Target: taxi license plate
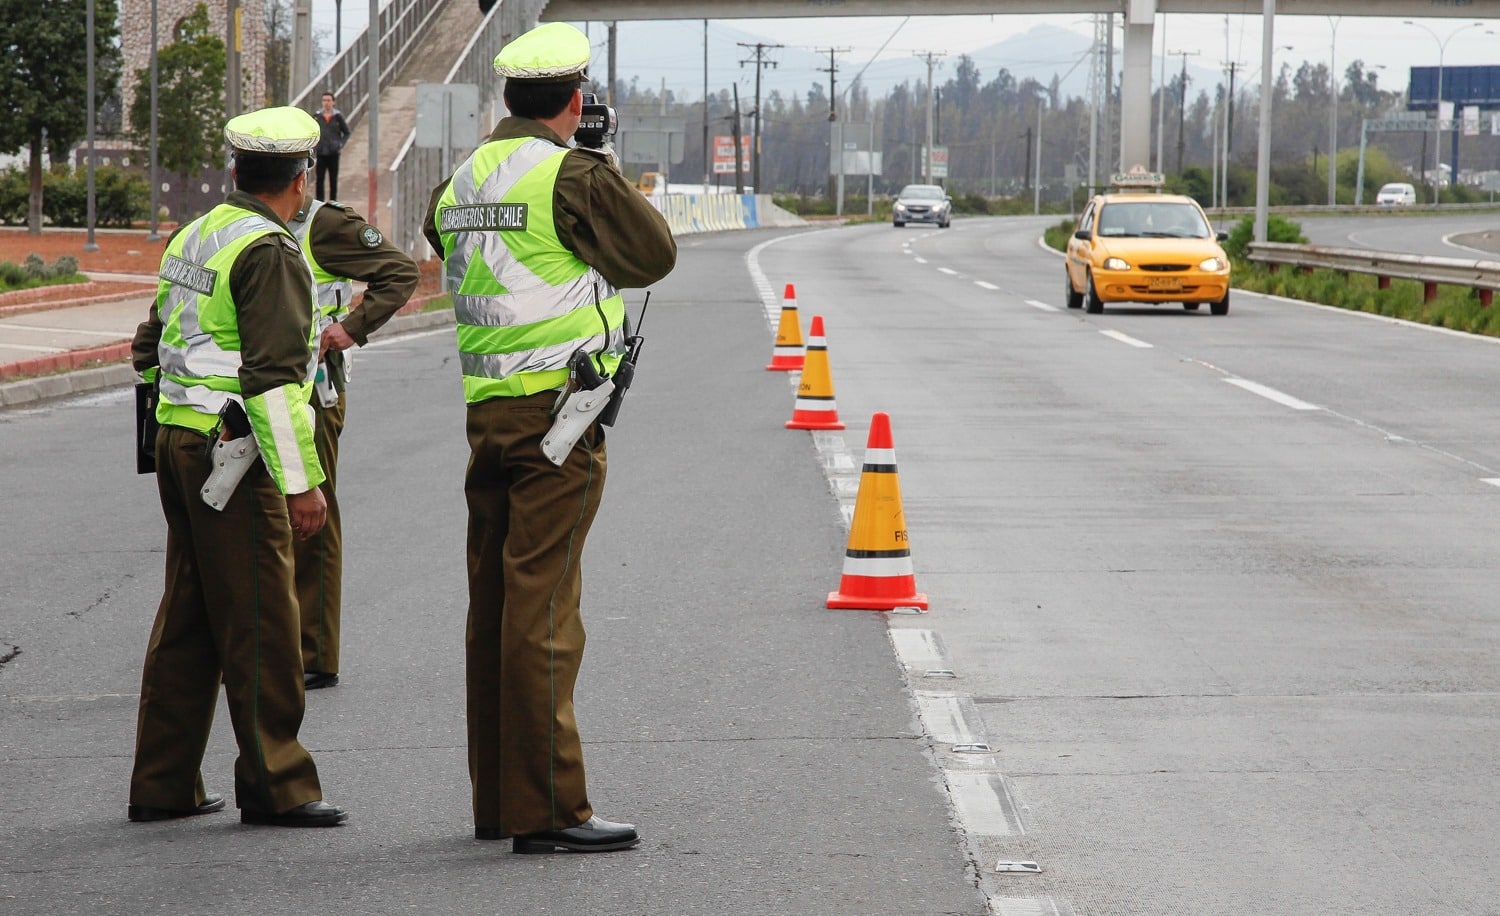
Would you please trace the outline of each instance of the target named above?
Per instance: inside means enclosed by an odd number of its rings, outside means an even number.
[[[1180,292],[1182,288],[1181,279],[1176,277],[1153,277],[1149,279],[1149,289],[1154,292]]]

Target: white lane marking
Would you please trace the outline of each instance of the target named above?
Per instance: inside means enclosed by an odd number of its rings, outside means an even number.
[[[948,770],[946,774],[955,807],[967,833],[974,835],[994,837],[1022,835],[1025,831],[1003,779],[998,773],[978,771],[962,771]]]
[[[999,286],[983,281],[974,281],[976,285],[982,288],[993,291],[999,290]]]
[[[935,741],[948,744],[971,744],[982,743],[977,733],[971,726],[965,713],[966,699],[954,693],[915,691],[914,695],[928,735]]]
[[[1153,348],[1153,345],[1115,330],[1100,330],[1101,334],[1136,348]]]
[[[1059,311],[1055,306],[1036,300],[1029,300],[1025,300],[1025,304],[1041,310],[1054,312]]]
[[[1500,478],[1492,478],[1480,478],[1481,482],[1494,486],[1500,487]]]
[[[954,276],[958,276],[959,272],[955,270],[944,267],[940,267],[938,270],[943,273]]]
[[[993,898],[989,900],[992,916],[1062,916],[1073,913],[1071,907],[1062,910],[1052,898]]]
[[[41,333],[48,333],[71,334],[121,339],[117,331],[83,329],[77,328],[63,328],[14,324],[0,325],[0,330],[10,330],[29,331]]]
[[[1267,386],[1241,378],[1225,378],[1224,381],[1277,403],[1295,410],[1322,410],[1319,406],[1306,402]]]
[[[10,349],[42,353],[57,353],[68,352],[68,348],[13,344],[0,344],[0,349]]]
[[[1456,236],[1461,235],[1470,234],[1473,230],[1456,232],[1445,235],[1441,237],[1442,244],[1468,253],[1474,253],[1480,255],[1482,260],[1493,260],[1495,256],[1493,252],[1487,251],[1458,243],[1451,240]]]
[[[919,256],[915,258],[915,262],[919,264],[927,264],[928,262],[927,260]]]
[[[914,676],[922,676],[931,671],[949,669],[934,631],[929,629],[909,628],[890,628],[888,634],[898,658]]]
[[[368,350],[391,345],[403,344],[414,340],[445,333],[451,336],[456,333],[454,326],[446,325],[447,326],[425,331],[419,331],[403,334],[399,334],[369,342],[360,350]]]

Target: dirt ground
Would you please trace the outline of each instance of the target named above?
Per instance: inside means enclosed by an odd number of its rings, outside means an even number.
[[[48,229],[38,236],[29,235],[24,227],[5,227],[0,229],[0,260],[21,264],[30,253],[38,254],[50,267],[60,256],[69,255],[77,259],[81,273],[87,274],[91,271],[138,274],[154,276],[159,268],[170,227],[160,229],[161,238],[155,242],[146,241],[149,230],[95,230],[95,242],[100,250],[86,253],[87,229]]]
[[[171,227],[163,226],[159,231],[161,238],[153,243],[146,240],[149,230],[95,230],[95,242],[100,251],[86,253],[87,230],[48,229],[38,236],[30,236],[24,228],[0,227],[0,260],[21,264],[30,253],[37,253],[50,267],[60,256],[69,255],[77,259],[80,272],[86,275],[96,272],[132,274],[149,278],[143,284],[110,282],[100,282],[92,290],[93,294],[124,292],[153,287]],[[420,263],[422,278],[416,295],[439,292],[441,286],[441,262],[435,258]],[[65,286],[49,287],[49,292],[40,298],[48,300],[64,300],[77,294]]]

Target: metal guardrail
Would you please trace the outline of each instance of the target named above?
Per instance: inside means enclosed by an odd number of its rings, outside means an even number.
[[[1392,278],[1424,283],[1424,301],[1431,301],[1436,295],[1439,284],[1467,287],[1475,291],[1482,305],[1491,305],[1495,289],[1500,289],[1500,260],[1472,260],[1405,254],[1362,249],[1266,242],[1247,245],[1247,260],[1268,265],[1273,269],[1282,265],[1292,266],[1305,271],[1324,269],[1376,276],[1379,289],[1388,289]]]
[[[292,106],[308,110],[316,109],[317,98],[325,91],[333,92],[351,128],[357,125],[367,111],[369,95],[368,66],[369,28],[363,31],[288,103]],[[380,87],[389,86],[396,75],[410,58],[431,19],[443,5],[446,0],[390,0],[380,9],[379,30]]]
[[[418,260],[426,260],[433,255],[422,233],[422,225],[432,190],[448,176],[447,171],[467,157],[473,148],[446,150],[416,147],[414,127],[391,165],[391,224],[387,235],[394,243]],[[486,16],[442,82],[449,84],[474,84],[480,88],[481,111],[487,110],[501,91],[501,80],[493,74],[493,60],[502,47],[501,9],[498,3]]]

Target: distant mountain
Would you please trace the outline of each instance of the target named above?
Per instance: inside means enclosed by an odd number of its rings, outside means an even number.
[[[763,45],[761,58],[776,65],[760,68],[761,93],[804,97],[816,84],[827,97],[829,55],[804,46],[781,46],[775,38],[738,29],[732,20],[710,20],[708,32],[708,89],[712,95],[736,85],[747,108],[755,89],[757,44]],[[704,28],[702,20],[665,20],[650,22],[620,22],[617,31],[617,78],[642,90],[660,91],[662,84],[680,100],[693,101],[702,98],[704,78]],[[981,85],[992,81],[1003,67],[1019,82],[1029,78],[1046,85],[1058,75],[1064,96],[1086,97],[1089,89],[1088,56],[1091,40],[1087,35],[1051,25],[1039,25],[1021,34],[967,53],[978,69]],[[900,84],[923,85],[927,79],[927,62],[915,56],[888,58],[872,63],[849,52],[836,55],[835,90],[842,96],[856,75],[869,93],[881,97]],[[602,81],[607,73],[607,33],[601,23],[582,24],[594,46],[594,75]],[[1221,80],[1218,72],[1189,65],[1191,95]],[[939,88],[952,77],[960,55],[951,54],[941,60],[932,77]],[[1153,87],[1160,73],[1161,59],[1152,59]],[[1122,52],[1118,43],[1115,49],[1115,72],[1121,67]],[[1172,73],[1180,72],[1180,60],[1167,61]]]

